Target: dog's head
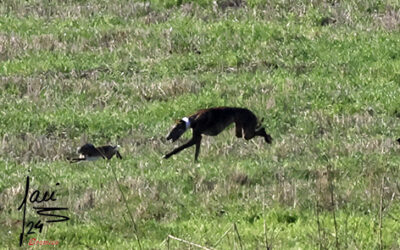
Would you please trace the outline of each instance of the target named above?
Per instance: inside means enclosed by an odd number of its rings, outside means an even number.
[[[179,137],[180,138],[183,133],[189,128],[190,128],[190,123],[189,118],[185,117],[180,120],[179,120],[171,131],[168,135],[166,139],[168,140],[172,139],[172,142],[176,141]]]

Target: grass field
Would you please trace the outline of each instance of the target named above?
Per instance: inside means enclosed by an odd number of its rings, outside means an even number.
[[[17,248],[22,225],[22,212],[17,209],[23,199],[26,175],[31,176],[31,189],[56,190],[57,200],[46,205],[68,207],[69,222],[45,224],[42,232],[25,237],[25,249],[30,238],[60,242],[58,247],[65,249],[189,249],[190,245],[171,239],[166,241],[168,234],[209,248],[227,249],[400,249],[400,147],[394,140],[400,136],[400,5],[399,1],[273,0],[199,0],[118,1],[88,0],[73,1],[5,0],[0,5],[0,248]],[[190,132],[175,143],[166,142],[165,137],[175,121],[200,109],[216,106],[234,106],[247,107],[264,120],[263,125],[275,141],[269,146],[260,137],[249,141],[235,138],[233,126],[216,137],[204,137],[198,164],[194,162],[194,148],[187,149],[167,160],[161,159],[163,155],[190,138]],[[66,157],[76,156],[76,148],[89,141],[96,145],[121,144],[122,160],[69,164]],[[40,220],[29,203],[26,219]],[[126,205],[136,225],[135,230]],[[127,198],[125,203],[119,187]]]

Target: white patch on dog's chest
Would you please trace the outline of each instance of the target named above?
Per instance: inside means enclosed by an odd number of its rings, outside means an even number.
[[[191,126],[189,118],[185,117],[181,119],[183,120],[181,121],[184,121],[186,126],[186,131],[189,127],[190,129],[190,124]]]

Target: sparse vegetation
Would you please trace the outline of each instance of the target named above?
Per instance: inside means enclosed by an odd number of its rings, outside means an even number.
[[[56,205],[68,207],[71,220],[65,223],[46,225],[39,239],[60,241],[60,248],[104,248],[139,249],[132,223],[119,188],[123,191],[137,228],[142,249],[186,249],[190,246],[178,240],[169,240],[171,236],[209,248],[226,249],[260,249],[268,247],[279,249],[400,249],[400,149],[396,140],[400,134],[400,31],[400,4],[396,1],[346,1],[324,0],[317,1],[235,0],[96,1],[92,0],[73,1],[5,0],[0,5],[0,239],[4,248],[17,248],[23,215],[17,209],[23,196],[26,174],[32,177],[31,186],[43,190],[52,188],[59,182]],[[232,128],[215,137],[203,137],[200,163],[193,163],[193,150],[186,150],[167,161],[160,157],[177,145],[166,142],[165,137],[175,120],[203,108],[222,105],[247,107],[264,120],[264,126],[274,139],[273,145],[266,145],[262,138],[249,141],[236,139]],[[85,143],[121,145],[123,159],[71,165],[65,160]],[[116,184],[112,168],[120,185]],[[188,133],[182,140],[190,138]]]

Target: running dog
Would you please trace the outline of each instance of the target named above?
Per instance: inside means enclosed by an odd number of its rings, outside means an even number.
[[[203,109],[188,117],[181,118],[169,134],[166,139],[173,142],[180,138],[182,134],[190,128],[193,130],[193,137],[186,143],[176,148],[172,151],[164,156],[165,160],[186,148],[196,145],[195,157],[195,161],[197,161],[200,150],[200,146],[202,135],[216,136],[232,123],[235,123],[236,129],[236,137],[241,138],[244,136],[245,140],[249,140],[256,136],[264,137],[266,143],[271,144],[273,138],[268,134],[266,133],[264,128],[260,126],[256,116],[249,110],[245,108],[227,107],[214,107],[216,108]]]

